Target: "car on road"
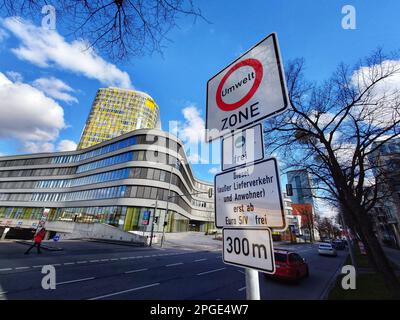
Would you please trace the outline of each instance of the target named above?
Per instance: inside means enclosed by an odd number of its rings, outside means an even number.
[[[309,276],[309,268],[307,262],[299,254],[289,250],[283,249],[274,249],[274,255],[276,268],[276,272],[270,277],[281,279],[295,281]]]
[[[346,247],[345,242],[346,241],[340,240],[333,240],[331,243],[336,250],[345,250]]]
[[[337,256],[337,252],[333,245],[330,243],[320,243],[318,249],[319,256],[320,255],[326,255],[333,256]]]

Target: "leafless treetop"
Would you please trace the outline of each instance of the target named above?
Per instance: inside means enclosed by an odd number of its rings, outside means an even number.
[[[178,25],[178,18],[185,16],[192,16],[195,20],[199,17],[205,20],[199,8],[195,6],[192,0],[67,0],[62,0],[54,2],[43,0],[0,0],[0,9],[3,15],[11,16],[16,15],[35,20],[41,17],[41,9],[43,5],[50,4],[55,6],[57,14],[57,24],[63,23],[63,27],[69,31],[76,38],[82,38],[88,41],[89,45],[115,59],[119,59],[157,52],[162,53],[163,44],[167,38],[167,33],[174,27]]]

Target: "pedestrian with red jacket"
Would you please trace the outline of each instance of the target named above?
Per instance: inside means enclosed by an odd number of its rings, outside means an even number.
[[[43,253],[40,250],[41,243],[45,236],[46,232],[45,228],[43,228],[39,230],[40,231],[36,233],[34,237],[34,242],[28,249],[25,253],[25,254],[29,254],[30,250],[34,247],[36,246],[37,248],[37,253],[39,254]]]

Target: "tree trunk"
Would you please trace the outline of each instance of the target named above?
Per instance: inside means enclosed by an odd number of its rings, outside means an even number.
[[[400,282],[393,270],[378,240],[373,231],[370,218],[368,217],[367,213],[358,211],[356,216],[361,218],[358,221],[358,230],[363,241],[369,258],[371,260],[373,268],[379,273],[382,274],[388,287],[392,289],[393,293],[398,297],[400,296]]]

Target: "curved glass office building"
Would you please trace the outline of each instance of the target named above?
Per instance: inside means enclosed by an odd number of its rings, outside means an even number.
[[[213,225],[214,215],[213,200],[207,194],[212,184],[200,181],[194,177],[190,166],[187,161],[182,143],[175,137],[163,131],[152,129],[140,129],[82,150],[63,152],[0,157],[0,220],[15,219],[39,220],[45,208],[51,208],[47,221],[100,222],[107,223],[126,231],[135,230],[148,230],[149,224],[145,221],[150,213],[156,218],[155,231],[161,231],[165,227],[166,232],[175,232],[191,230],[204,231]]]
[[[137,129],[151,129],[156,128],[160,129],[159,108],[151,96],[146,93],[134,90],[110,87],[111,88],[102,88],[98,90],[89,115],[78,146],[78,151],[108,140]]]

